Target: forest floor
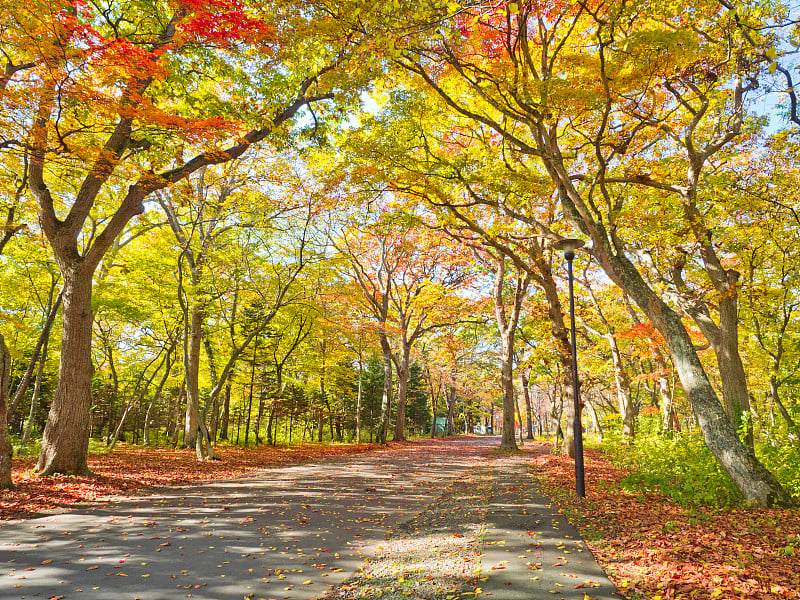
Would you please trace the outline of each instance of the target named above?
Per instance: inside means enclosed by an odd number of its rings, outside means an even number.
[[[768,510],[739,507],[682,507],[658,495],[644,495],[622,489],[621,482],[625,475],[599,451],[586,451],[587,499],[578,499],[574,493],[574,464],[565,456],[548,454],[544,445],[526,443],[526,449],[536,448],[528,463],[530,471],[541,481],[542,489],[576,526],[621,593],[630,600],[716,599],[727,600],[800,600],[800,510]],[[290,448],[219,449],[223,461],[197,462],[192,451],[153,449],[120,446],[112,456],[92,456],[88,462],[95,478],[64,477],[38,478],[32,471],[34,459],[15,459],[14,481],[18,489],[0,493],[0,519],[21,519],[63,510],[80,503],[129,496],[149,487],[212,481],[251,474],[259,468],[297,463],[321,457],[376,451],[400,451],[415,444],[410,442],[383,447],[373,444],[349,445],[301,445]]]
[[[41,478],[33,470],[37,458],[14,458],[12,480],[17,489],[0,492],[0,520],[28,518],[68,508],[80,503],[101,501],[128,496],[151,487],[179,485],[234,478],[248,475],[259,469],[303,462],[323,457],[350,455],[387,448],[378,444],[299,444],[288,447],[262,445],[257,448],[223,447],[215,449],[220,461],[197,461],[194,449],[145,448],[119,443],[111,455],[103,454],[89,455],[88,465],[95,477],[56,476]],[[396,448],[403,444],[392,442],[389,447]]]
[[[579,499],[574,492],[574,462],[564,455],[542,454],[529,463],[529,467],[541,482],[543,491],[559,506],[578,529],[597,559],[621,593],[631,600],[647,599],[654,600],[682,599],[757,600],[800,599],[800,509],[760,509],[745,507],[683,507],[657,494],[644,495],[624,490],[621,483],[626,474],[611,463],[600,451],[588,450],[586,454],[586,499]]]

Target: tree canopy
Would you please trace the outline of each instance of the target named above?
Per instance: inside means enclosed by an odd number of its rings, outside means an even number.
[[[0,458],[41,438],[38,473],[86,474],[89,440],[194,447],[199,458],[213,459],[220,444],[405,439],[407,435],[502,432],[502,447],[514,448],[517,432],[555,435],[564,453],[574,452],[572,393],[582,390],[581,416],[598,437],[699,436],[744,499],[759,505],[789,505],[800,498],[797,472],[786,473],[779,447],[798,453],[798,230],[797,14],[791,3],[717,0],[638,3],[625,0],[578,1],[268,2],[237,0],[114,1],[6,3],[0,17],[0,186],[4,223],[0,247],[0,332],[8,349],[9,375],[0,394]],[[587,242],[575,259],[580,377],[572,381],[565,262],[553,244],[567,237]]]

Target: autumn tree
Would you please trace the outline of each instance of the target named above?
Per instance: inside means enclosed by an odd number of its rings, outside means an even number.
[[[737,436],[738,415],[747,408],[747,387],[738,346],[737,272],[724,266],[714,242],[714,230],[704,209],[714,198],[706,192],[704,175],[710,161],[738,139],[746,124],[746,97],[756,87],[757,76],[736,43],[736,25],[712,3],[695,2],[643,11],[633,3],[547,5],[525,2],[466,7],[435,35],[408,37],[396,54],[396,62],[437,93],[444,108],[498,133],[508,151],[507,169],[528,178],[548,177],[558,194],[565,219],[591,240],[591,252],[608,276],[630,296],[664,336],[682,384],[701,425],[707,445],[747,500],[765,505],[791,503],[784,490]],[[670,203],[669,217],[692,238],[682,249],[696,265],[705,285],[715,291],[713,304],[685,287],[683,254],[674,255],[670,295],[664,296],[651,276],[646,254],[636,247],[637,217],[645,207],[626,200],[644,198],[660,198],[659,210]],[[679,310],[694,318],[715,349],[726,412],[685,328]],[[549,234],[547,225],[532,217],[526,205],[518,202],[500,205],[501,212],[527,223],[538,233]]]
[[[513,381],[515,336],[522,308],[531,280],[530,270],[520,269],[512,270],[509,293],[507,281],[510,261],[504,253],[487,250],[488,258],[484,263],[495,277],[493,295],[494,310],[501,341],[501,381],[503,416],[503,429],[501,443],[501,449],[517,449],[514,425],[515,421],[516,395]]]
[[[41,474],[86,472],[91,373],[92,275],[126,224],[144,211],[144,202],[154,192],[169,188],[204,167],[234,160],[268,137],[285,138],[293,118],[310,105],[332,97],[345,88],[337,70],[349,62],[357,45],[342,21],[321,17],[328,9],[303,2],[271,4],[234,0],[188,0],[173,3],[109,2],[99,5],[63,0],[55,2],[33,2],[4,12],[3,51],[7,65],[3,79],[3,139],[29,158],[28,183],[39,209],[39,217],[64,281],[62,350],[59,382],[47,424],[38,469]],[[96,229],[84,229],[90,221]]]

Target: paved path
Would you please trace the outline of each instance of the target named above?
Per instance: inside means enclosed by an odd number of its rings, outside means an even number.
[[[278,598],[293,600],[315,599],[358,569],[378,544],[396,528],[431,504],[444,486],[481,464],[494,463],[495,490],[486,519],[486,537],[483,570],[489,577],[483,588],[495,598],[583,598],[584,588],[573,587],[587,580],[602,587],[584,589],[590,598],[611,599],[612,587],[572,531],[536,491],[519,458],[495,459],[486,456],[497,443],[496,438],[472,438],[445,443],[429,443],[407,449],[342,457],[263,471],[249,478],[206,485],[179,487],[127,501],[29,520],[0,522],[0,596],[3,600],[41,598],[104,600],[129,600]]]
[[[583,600],[587,596],[593,600],[605,600],[618,599],[613,584],[609,581],[576,531],[542,493],[536,479],[526,471],[524,454],[494,461],[492,472],[493,489],[484,526],[485,532],[482,560],[482,575],[490,577],[483,585],[484,592],[496,599],[511,600],[527,600],[546,598]]]

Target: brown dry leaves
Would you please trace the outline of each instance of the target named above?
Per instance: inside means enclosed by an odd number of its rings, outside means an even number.
[[[631,598],[639,598],[640,593],[653,600],[693,599],[730,600],[773,600],[800,599],[800,511],[739,508],[684,508],[656,495],[641,497],[621,490],[619,482],[625,475],[606,460],[601,453],[589,450],[586,455],[587,499],[582,501],[574,495],[574,463],[565,456],[544,455],[531,462],[531,469],[541,480],[544,491],[577,520],[583,534],[590,539],[589,546],[622,593]]]
[[[244,476],[258,469],[330,456],[346,455],[387,448],[376,444],[344,444],[340,445],[302,444],[290,447],[276,447],[262,446],[256,449],[230,448],[216,449],[221,461],[197,461],[194,450],[180,450],[145,448],[120,444],[111,456],[101,455],[89,456],[88,464],[95,477],[79,477],[65,476],[39,477],[33,471],[36,459],[18,459],[14,461],[12,476],[16,489],[0,492],[0,519],[23,518],[34,516],[42,511],[65,508],[80,502],[107,500],[117,496],[130,495],[143,488],[200,482]],[[388,449],[403,447],[394,442]]]

